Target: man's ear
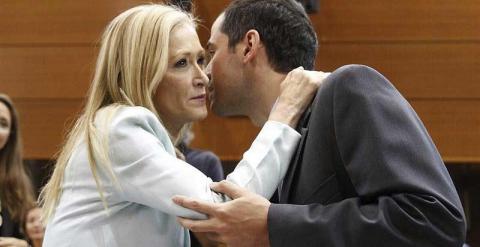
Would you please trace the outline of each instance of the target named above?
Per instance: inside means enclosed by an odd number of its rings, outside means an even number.
[[[243,43],[244,45],[242,53],[243,59],[241,60],[245,63],[251,61],[257,56],[258,52],[262,45],[261,43],[260,36],[257,30],[251,29],[244,35]]]

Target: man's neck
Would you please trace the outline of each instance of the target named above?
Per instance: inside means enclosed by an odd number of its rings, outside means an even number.
[[[280,86],[281,82],[285,79],[286,75],[284,74],[278,73],[270,69],[265,69],[267,70],[257,71],[254,83],[252,83],[255,87],[255,93],[253,101],[251,107],[251,111],[249,115],[250,120],[257,126],[259,127],[263,126],[268,119],[271,111],[277,99],[280,94]]]

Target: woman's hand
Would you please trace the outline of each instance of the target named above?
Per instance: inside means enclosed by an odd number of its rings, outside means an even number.
[[[28,243],[24,240],[19,239],[10,237],[0,237],[0,247],[28,247]]]
[[[305,70],[301,67],[297,68],[288,73],[285,79],[281,84],[281,92],[279,97],[270,114],[269,119],[270,120],[281,122],[287,124],[293,128],[295,128],[302,114],[311,103],[312,100],[318,89],[323,81],[330,73],[326,73],[317,71],[309,71]]]

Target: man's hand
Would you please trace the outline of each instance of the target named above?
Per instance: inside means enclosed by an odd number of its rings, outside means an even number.
[[[173,201],[178,205],[209,215],[209,219],[205,220],[192,220],[179,217],[178,220],[180,224],[194,232],[209,232],[206,236],[213,241],[226,244],[230,247],[243,246],[269,246],[267,218],[270,202],[264,198],[226,181],[214,183],[211,187],[213,190],[227,195],[234,200],[224,203],[210,203],[181,196],[174,196]]]
[[[0,237],[0,247],[28,247],[28,243],[24,240],[19,239],[10,237]]]

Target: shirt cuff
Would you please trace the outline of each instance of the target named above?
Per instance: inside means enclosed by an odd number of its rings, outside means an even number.
[[[263,127],[248,151],[244,153],[243,158],[232,173],[226,179],[266,198],[270,198],[284,177],[291,159],[302,136],[288,125],[274,121],[267,121]]]

